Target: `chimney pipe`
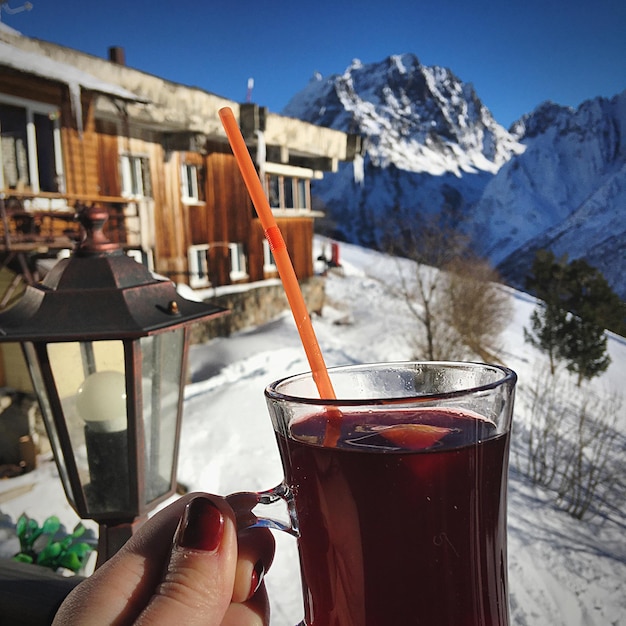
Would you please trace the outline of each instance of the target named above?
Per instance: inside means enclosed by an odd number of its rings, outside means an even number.
[[[120,65],[126,65],[125,58],[125,51],[123,47],[119,46],[112,46],[108,48],[109,56],[109,61],[116,63]]]

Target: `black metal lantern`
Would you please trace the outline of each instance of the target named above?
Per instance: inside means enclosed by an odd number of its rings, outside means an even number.
[[[79,216],[87,234],[72,256],[58,262],[39,285],[28,287],[17,305],[0,315],[0,342],[20,342],[28,365],[67,498],[79,517],[99,522],[98,566],[116,552],[151,509],[174,493],[186,367],[189,327],[193,322],[226,314],[226,310],[204,303],[181,298],[170,281],[158,279],[104,236],[102,229],[108,217],[105,209],[90,207]]]

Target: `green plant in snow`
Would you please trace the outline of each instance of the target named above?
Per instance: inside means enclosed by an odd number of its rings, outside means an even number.
[[[41,527],[36,521],[23,514],[19,518],[16,525],[16,531],[20,544],[20,552],[13,557],[15,561],[37,564],[55,570],[62,567],[77,572],[81,568],[88,554],[92,551],[92,547],[88,542],[78,540],[84,535],[86,529],[82,523],[78,523],[71,534],[58,538],[57,536],[61,528],[60,520],[55,516],[51,516],[46,519]]]

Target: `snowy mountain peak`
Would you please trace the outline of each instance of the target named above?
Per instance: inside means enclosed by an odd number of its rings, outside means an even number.
[[[295,95],[283,110],[284,114],[317,124],[363,135],[366,139],[367,154],[373,165],[384,168],[392,164],[401,170],[439,175],[449,172],[456,174],[480,171],[495,172],[514,155],[523,151],[523,146],[501,126],[496,123],[488,109],[483,105],[471,85],[462,82],[447,68],[422,65],[413,53],[390,55],[381,62],[365,64],[355,58],[343,73],[324,77],[317,74],[302,91]]]
[[[537,249],[550,248],[558,257],[566,253],[570,259],[582,258],[601,271],[621,298],[626,299],[626,221],[623,216],[626,196],[626,90],[610,99],[598,97],[584,102],[576,109],[545,102],[520,120],[511,131],[526,145],[526,151],[508,164],[488,184],[473,211],[475,227],[482,243],[482,249],[514,284],[522,285]]]
[[[530,138],[541,134],[556,123],[559,118],[565,116],[570,116],[574,111],[571,107],[567,107],[559,105],[550,101],[545,101],[535,108],[533,112],[526,114],[512,125],[510,130],[511,134],[520,140],[525,137]]]

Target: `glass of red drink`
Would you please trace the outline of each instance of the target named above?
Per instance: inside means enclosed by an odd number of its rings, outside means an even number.
[[[405,626],[411,624],[446,626],[508,626],[506,528],[506,500],[509,441],[516,375],[505,367],[476,363],[430,362],[398,362],[330,368],[329,374],[337,399],[320,399],[311,373],[290,377],[269,385],[265,392],[284,468],[285,480],[278,488],[259,495],[258,501],[267,503],[279,498],[286,500],[291,517],[286,529],[298,537],[306,626]],[[257,524],[274,526],[272,521],[254,518]]]

